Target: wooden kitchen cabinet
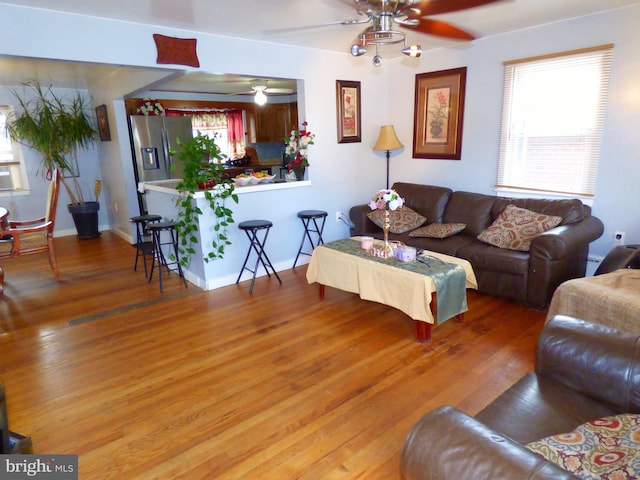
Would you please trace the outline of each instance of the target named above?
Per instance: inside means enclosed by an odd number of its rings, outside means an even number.
[[[297,104],[293,103],[289,104],[267,104],[262,107],[255,108],[256,122],[255,128],[256,134],[256,142],[283,142],[284,138],[289,136],[292,129],[297,127]]]

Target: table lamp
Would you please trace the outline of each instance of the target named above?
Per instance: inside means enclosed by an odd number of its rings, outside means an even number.
[[[378,139],[373,149],[376,151],[386,151],[387,170],[386,181],[386,188],[389,189],[389,172],[390,150],[393,150],[403,148],[404,146],[399,140],[396,135],[393,125],[385,125],[381,127]]]

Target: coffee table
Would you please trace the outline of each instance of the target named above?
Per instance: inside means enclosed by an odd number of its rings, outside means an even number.
[[[309,283],[318,282],[320,297],[324,298],[325,285],[360,295],[361,299],[374,301],[399,309],[414,320],[416,341],[423,343],[430,340],[432,326],[451,318],[462,320],[464,312],[467,311],[466,288],[477,289],[477,281],[470,263],[465,260],[433,252],[424,252],[421,257],[427,263],[417,262],[402,262],[394,258],[383,259],[372,256],[360,248],[360,240],[358,236],[327,243],[314,249],[306,274]]]

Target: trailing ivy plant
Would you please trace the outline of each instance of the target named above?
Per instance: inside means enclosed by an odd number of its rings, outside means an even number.
[[[202,258],[207,262],[223,257],[225,253],[225,247],[232,244],[227,235],[227,227],[234,222],[232,210],[226,205],[228,198],[238,204],[238,196],[234,192],[234,183],[228,179],[223,179],[224,166],[212,160],[222,160],[224,156],[220,151],[214,140],[198,132],[196,136],[188,140],[177,139],[177,144],[183,147],[177,156],[183,167],[183,177],[176,187],[180,194],[175,201],[178,208],[177,229],[179,240],[180,263],[186,267],[195,251],[193,244],[198,243],[197,231],[198,233],[199,216],[205,213],[198,207],[193,197],[196,192],[204,190],[204,196],[215,219],[214,230],[214,236],[211,246],[211,250]],[[171,154],[176,155],[175,149]]]

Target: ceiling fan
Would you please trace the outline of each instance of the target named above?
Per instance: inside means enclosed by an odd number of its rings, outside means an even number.
[[[351,49],[352,55],[359,56],[365,54],[367,46],[374,45],[376,49],[376,54],[373,59],[374,66],[379,66],[382,60],[378,52],[379,46],[402,43],[404,47],[402,53],[410,57],[419,57],[422,52],[420,45],[414,45],[408,46],[405,32],[393,30],[394,24],[399,27],[423,33],[452,39],[469,41],[475,39],[474,35],[454,25],[443,21],[427,18],[433,15],[448,13],[481,6],[496,2],[501,0],[345,0],[340,0],[341,3],[355,8],[357,14],[367,18],[355,19],[349,19],[334,23],[348,25],[368,23],[372,24],[359,34]]]
[[[247,91],[239,92],[235,93],[231,93],[231,95],[240,95],[255,94],[254,100],[256,104],[263,105],[267,103],[267,94],[282,95],[289,95],[293,93],[293,89],[287,88],[274,88],[268,87],[267,82],[262,83],[257,83],[251,86],[251,90]]]

